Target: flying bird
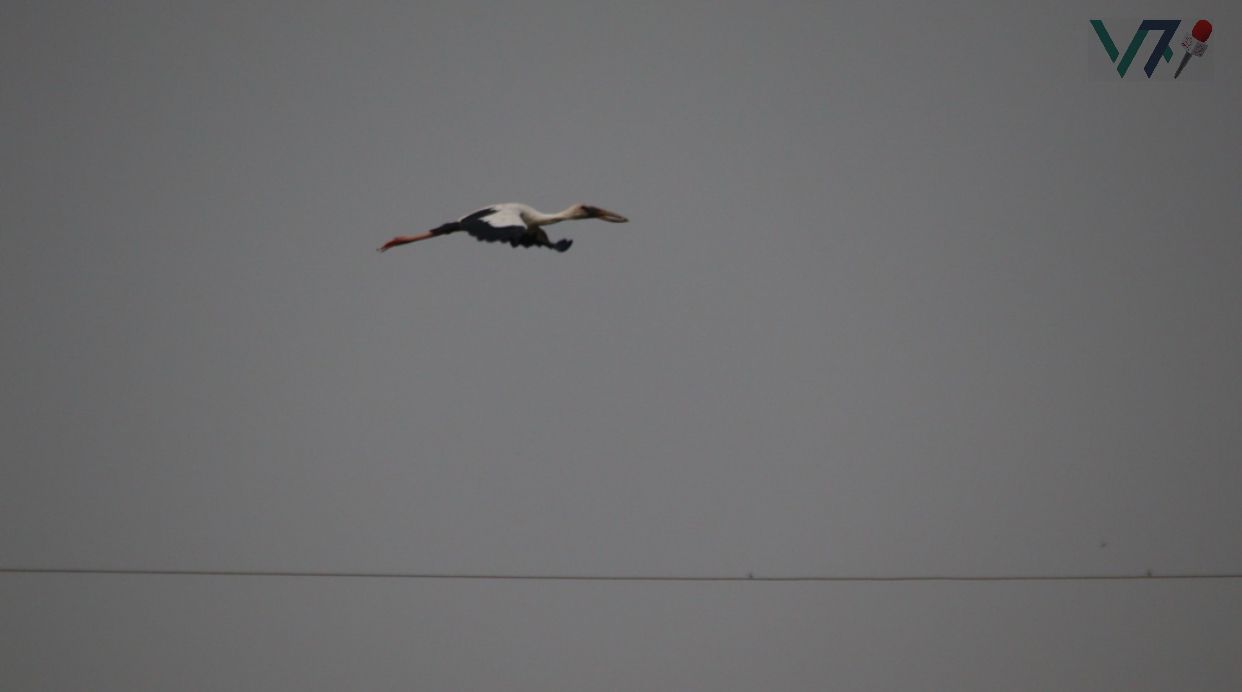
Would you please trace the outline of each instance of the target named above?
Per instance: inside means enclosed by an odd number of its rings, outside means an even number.
[[[614,223],[623,223],[629,221],[625,216],[594,206],[579,203],[555,214],[545,214],[526,205],[515,203],[506,203],[486,207],[461,218],[457,221],[449,222],[422,234],[394,237],[377,249],[383,252],[395,247],[459,231],[464,231],[482,242],[506,242],[515,247],[544,247],[561,252],[567,251],[573,243],[572,239],[565,238],[552,242],[542,227],[565,221],[594,218]]]

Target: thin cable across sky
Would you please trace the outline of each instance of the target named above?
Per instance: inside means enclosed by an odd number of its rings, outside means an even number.
[[[1007,574],[855,575],[766,575],[750,573],[739,575],[599,574],[477,573],[279,570],[175,569],[40,567],[0,567],[0,574],[119,576],[223,577],[252,577],[310,579],[382,579],[460,581],[549,581],[572,582],[811,582],[834,583],[891,582],[1040,582],[1242,580],[1242,573],[1197,572],[1164,574],[1149,572],[1138,574]]]

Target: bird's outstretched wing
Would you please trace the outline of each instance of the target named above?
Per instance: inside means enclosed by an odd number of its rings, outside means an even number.
[[[488,242],[507,242],[514,246],[526,245],[528,241],[529,228],[518,212],[513,209],[502,207],[488,207],[463,217],[459,222],[460,226],[478,240]]]

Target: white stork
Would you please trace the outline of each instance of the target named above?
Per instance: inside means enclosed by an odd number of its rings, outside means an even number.
[[[568,238],[552,242],[542,227],[568,220],[596,218],[614,223],[623,223],[629,221],[625,216],[594,206],[578,204],[554,214],[545,214],[523,204],[507,203],[486,207],[453,222],[449,222],[425,233],[409,236],[396,236],[377,249],[382,252],[397,246],[463,230],[481,242],[507,242],[514,247],[546,247],[561,252],[568,250],[574,241]]]

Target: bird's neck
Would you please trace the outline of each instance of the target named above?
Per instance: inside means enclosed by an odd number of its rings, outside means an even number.
[[[533,210],[527,222],[542,226],[555,224],[566,220],[570,220],[576,218],[575,214],[576,208],[572,206],[555,214],[546,214]]]

